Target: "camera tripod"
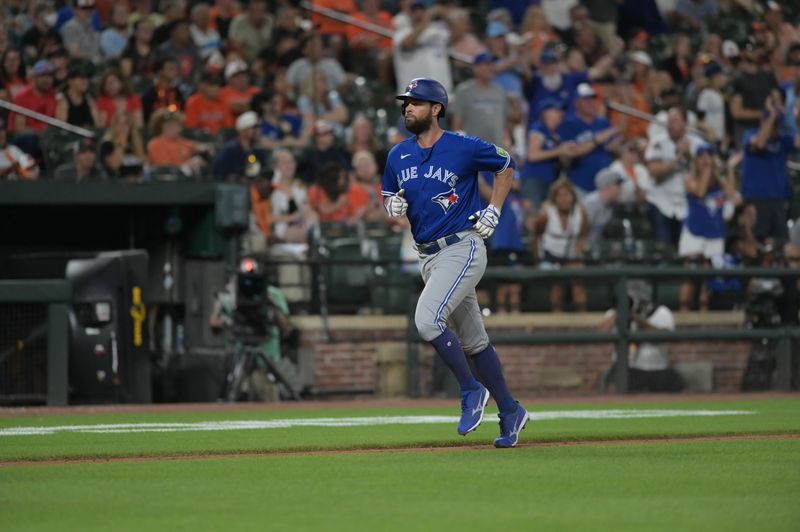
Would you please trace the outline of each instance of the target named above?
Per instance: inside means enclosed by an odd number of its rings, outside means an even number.
[[[230,368],[226,376],[225,384],[224,399],[229,402],[236,402],[243,394],[243,385],[252,374],[256,366],[256,361],[260,360],[265,364],[267,372],[273,376],[276,383],[281,384],[288,392],[292,400],[300,400],[298,393],[273,362],[265,356],[260,345],[262,339],[250,339],[234,342],[231,354]],[[252,399],[252,390],[250,394]]]

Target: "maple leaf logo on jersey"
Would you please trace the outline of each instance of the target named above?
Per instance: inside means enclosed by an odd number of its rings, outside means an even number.
[[[456,193],[454,188],[450,189],[450,190],[437,195],[432,198],[432,201],[436,203],[443,208],[444,212],[447,213],[450,208],[458,201],[459,197]]]

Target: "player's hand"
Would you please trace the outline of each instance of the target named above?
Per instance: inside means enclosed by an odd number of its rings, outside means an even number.
[[[473,229],[483,238],[486,239],[490,237],[499,223],[500,211],[496,206],[491,204],[486,207],[488,208],[478,211],[469,217],[469,221],[474,221]]]
[[[404,189],[400,189],[395,195],[389,196],[385,203],[385,207],[390,217],[401,217],[406,214],[408,207],[408,203],[404,196]]]

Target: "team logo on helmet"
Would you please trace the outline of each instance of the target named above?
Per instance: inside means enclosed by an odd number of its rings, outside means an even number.
[[[416,80],[412,80],[408,85],[406,91],[409,92],[417,88],[418,85]]]
[[[454,188],[437,195],[432,198],[432,201],[442,207],[445,213],[458,201],[459,197]]]

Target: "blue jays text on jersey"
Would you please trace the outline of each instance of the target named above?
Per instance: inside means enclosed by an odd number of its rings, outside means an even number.
[[[484,171],[499,173],[509,167],[515,168],[513,160],[506,151],[479,138],[460,135],[446,130],[441,138],[430,148],[421,148],[414,137],[405,140],[395,146],[389,153],[383,177],[382,192],[384,197],[395,194],[402,188],[409,205],[407,214],[415,240],[419,243],[425,243],[467,229],[474,224],[468,220],[470,215],[485,207],[478,190],[477,172]]]

